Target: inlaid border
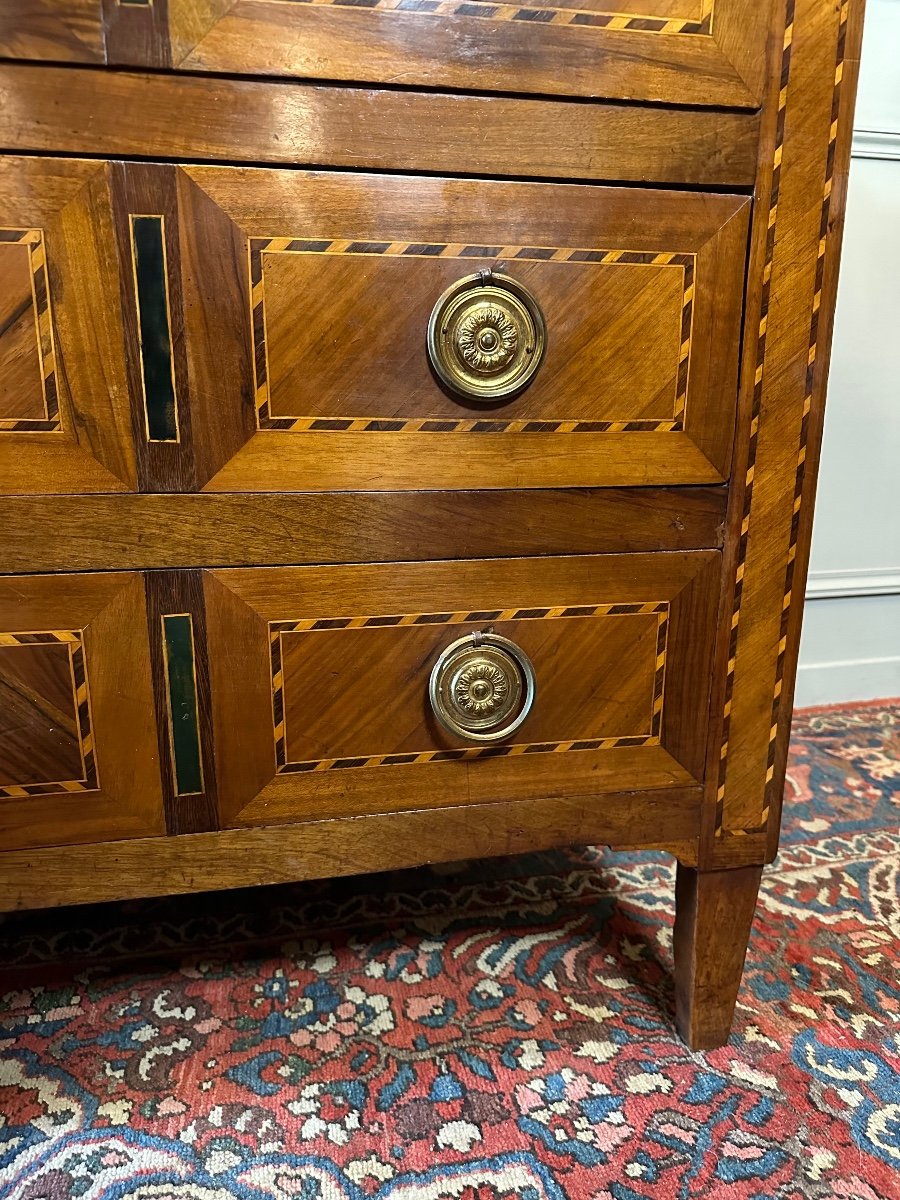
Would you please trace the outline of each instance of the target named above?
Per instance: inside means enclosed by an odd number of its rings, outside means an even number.
[[[0,432],[57,432],[60,428],[60,417],[58,387],[58,372],[47,271],[44,231],[38,228],[24,229],[0,228],[0,243],[22,245],[28,247],[31,278],[32,299],[45,414],[43,418],[0,418]]]
[[[250,317],[254,351],[254,383],[258,429],[294,432],[425,432],[532,433],[682,432],[684,427],[692,342],[696,254],[543,247],[474,246],[456,243],[434,243],[333,239],[249,238]],[[464,259],[468,258],[563,262],[575,264],[673,266],[682,270],[681,335],[672,419],[619,421],[539,420],[337,417],[272,417],[270,411],[263,258],[263,253],[342,254]]]
[[[644,604],[630,603],[439,613],[389,614],[269,622],[276,772],[280,774],[353,768],[406,765],[477,758],[495,758],[524,754],[606,750],[625,747],[660,745],[664,702],[668,628],[670,609],[669,602],[649,602]],[[287,761],[281,640],[283,633],[308,632],[366,628],[392,628],[418,625],[444,626],[464,623],[627,615],[656,615],[658,620],[656,656],[650,734],[609,738],[489,746],[358,757],[337,758],[292,762]]]
[[[765,366],[765,357],[781,176],[789,79],[793,39],[795,0],[789,0],[783,42],[776,130],[761,300],[760,319],[757,335],[756,367],[752,399],[749,443],[743,509],[735,574],[725,687],[725,696],[716,800],[715,836],[723,836],[724,805],[738,636],[751,515]]]
[[[100,787],[95,755],[90,698],[84,657],[83,631],[79,630],[28,632],[0,632],[0,647],[23,646],[46,644],[64,644],[68,646],[83,772],[79,779],[43,783],[0,786],[0,797],[20,798],[65,792],[74,793],[97,791]]]
[[[716,802],[715,835],[717,839],[747,837],[766,833],[773,802],[771,791],[778,749],[778,732],[786,661],[788,625],[793,597],[793,580],[798,547],[800,519],[818,347],[819,322],[830,220],[844,63],[850,0],[841,1],[826,169],[820,220],[814,296],[811,310],[803,406],[795,472],[791,528],[784,581],[778,649],[768,742],[764,798],[757,823],[745,828],[725,827],[725,797],[738,640],[751,518],[765,372],[765,360],[771,284],[774,256],[796,10],[796,0],[788,0],[783,44],[772,179],[765,256],[744,499],[733,597]]]
[[[495,21],[516,21],[598,28],[618,32],[638,32],[674,35],[712,35],[714,0],[702,0],[700,18],[674,17],[668,18],[550,7],[538,8],[502,3],[490,3],[477,0],[280,0],[287,3],[305,4],[309,6],[425,15],[473,17]]]
[[[786,659],[788,625],[794,590],[794,577],[797,554],[810,427],[810,417],[815,386],[815,371],[818,354],[819,323],[825,272],[826,254],[829,242],[831,208],[835,170],[835,156],[839,126],[841,91],[846,50],[850,0],[841,0],[834,83],[827,155],[827,163],[820,222],[814,293],[810,320],[805,385],[800,434],[794,481],[794,493],[790,537],[783,589],[781,621],[767,760],[765,803],[761,815],[761,828],[767,825],[772,803],[770,789],[774,776],[777,753],[777,741]]]

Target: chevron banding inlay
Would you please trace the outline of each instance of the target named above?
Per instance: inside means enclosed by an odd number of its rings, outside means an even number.
[[[650,602],[643,604],[630,603],[433,613],[390,614],[269,622],[275,752],[278,773],[292,773],[354,768],[416,764],[476,758],[505,757],[524,754],[601,750],[660,744],[664,698],[669,614],[669,602]],[[460,748],[407,753],[320,759],[293,763],[287,759],[282,634],[332,632],[350,629],[378,629],[408,626],[449,626],[475,622],[489,624],[496,622],[626,615],[656,615],[658,624],[650,733],[631,736]]]
[[[412,15],[426,15],[469,17],[497,21],[519,21],[558,25],[570,25],[602,29],[618,32],[635,32],[677,35],[710,35],[712,31],[714,0],[703,0],[699,16],[654,17],[600,11],[596,12],[580,7],[533,7],[502,3],[490,3],[485,0],[285,0],[290,3],[305,4],[317,7],[344,8]]]
[[[0,233],[0,253],[20,247],[27,253],[30,273],[30,305],[33,316],[35,335],[34,350],[39,366],[43,399],[43,414],[38,417],[4,417],[0,412],[0,432],[57,432],[60,428],[60,415],[58,385],[58,374],[49,289],[44,235],[41,229],[15,229],[1,228]]]
[[[25,646],[64,645],[68,647],[72,686],[72,702],[76,716],[78,737],[83,770],[79,778],[42,783],[0,785],[0,796],[16,798],[54,794],[64,792],[75,793],[95,791],[99,789],[91,715],[90,698],[85,666],[83,634],[79,629],[62,631],[0,632],[0,648]]]
[[[572,248],[470,245],[466,244],[288,238],[249,238],[250,305],[254,345],[254,373],[258,429],[291,432],[372,432],[575,433],[676,432],[683,430],[690,369],[696,265],[696,254]],[[584,264],[676,267],[682,273],[681,320],[677,375],[672,417],[667,419],[601,420],[555,419],[551,420],[471,418],[462,419],[337,416],[302,417],[272,416],[267,355],[264,256],[276,254],[338,254],[398,257],[553,262]]]

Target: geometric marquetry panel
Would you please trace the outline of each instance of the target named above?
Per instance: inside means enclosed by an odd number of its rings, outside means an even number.
[[[0,850],[147,836],[165,832],[144,587],[137,573],[100,572],[90,575],[0,577]]]
[[[7,155],[0,158],[0,494],[81,494],[133,490],[136,480],[129,392],[126,379],[119,262],[113,217],[112,188],[116,168],[104,162]],[[18,628],[72,629],[69,624]]]
[[[22,796],[64,791],[92,791],[98,787],[82,634],[79,630],[30,633],[0,633],[0,796]]]
[[[0,229],[0,430],[19,430],[52,431],[59,428],[59,405],[57,373],[43,235],[41,230]]]

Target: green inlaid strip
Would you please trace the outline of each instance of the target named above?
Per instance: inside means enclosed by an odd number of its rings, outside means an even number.
[[[139,326],[147,438],[151,441],[179,441],[179,435],[173,370],[163,216],[134,216],[130,217]]]
[[[165,667],[169,704],[170,735],[176,796],[203,792],[203,776],[199,732],[192,619],[190,614],[175,614],[162,616]]]

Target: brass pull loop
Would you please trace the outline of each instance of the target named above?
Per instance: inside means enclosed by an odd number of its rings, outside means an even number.
[[[449,389],[470,400],[487,403],[508,397],[522,390],[533,378],[541,363],[546,346],[546,327],[542,311],[533,293],[516,279],[490,270],[483,270],[456,281],[437,301],[428,323],[427,342],[428,354],[434,370]]]
[[[478,743],[493,743],[507,738],[522,725],[532,708],[536,693],[536,681],[532,663],[523,650],[509,639],[487,632],[478,632],[456,640],[444,649],[433,667],[429,682],[429,699],[436,718],[446,730],[460,738]]]

